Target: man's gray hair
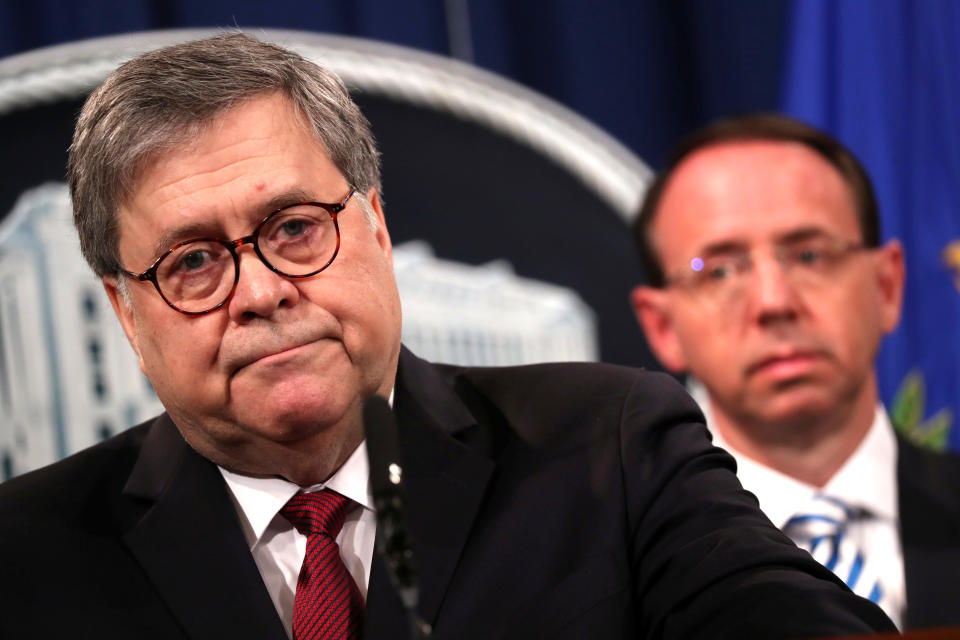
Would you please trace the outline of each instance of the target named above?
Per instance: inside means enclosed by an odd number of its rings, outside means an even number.
[[[219,114],[253,97],[278,91],[287,97],[297,112],[303,117],[347,182],[363,196],[372,187],[380,188],[379,156],[367,121],[338,77],[295,53],[244,34],[233,33],[158,49],[124,63],[89,96],[80,114],[69,153],[68,178],[82,253],[98,277],[119,272],[117,212],[132,194],[139,176],[151,160],[188,142],[204,131]]]

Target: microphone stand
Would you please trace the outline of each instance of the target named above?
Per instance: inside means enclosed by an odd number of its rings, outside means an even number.
[[[407,615],[411,640],[431,640],[432,627],[421,618],[417,610],[419,595],[417,575],[413,560],[412,536],[406,522],[404,505],[402,480],[403,470],[400,462],[398,434],[395,417],[388,403],[380,396],[373,396],[364,401],[363,418],[370,470],[370,480],[377,520],[376,549],[384,559],[391,581],[398,593]]]
[[[419,615],[417,608],[419,594],[416,570],[413,563],[412,537],[403,517],[403,507],[402,498],[398,490],[380,500],[375,497],[378,524],[377,549],[385,560],[391,580],[394,585],[407,612],[411,640],[429,640],[432,636],[432,628]],[[397,478],[398,484],[403,470],[396,464],[390,464],[390,475]]]

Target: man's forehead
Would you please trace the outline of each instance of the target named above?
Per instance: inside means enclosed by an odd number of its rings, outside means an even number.
[[[187,143],[158,153],[140,171],[129,197],[118,213],[121,241],[130,229],[138,229],[151,238],[138,240],[137,245],[155,257],[177,242],[198,237],[238,236],[249,232],[261,218],[280,207],[304,201],[337,202],[345,196],[348,184],[320,141],[303,124],[302,119],[283,96],[272,94],[248,100],[217,115],[216,121],[203,127],[195,138]]]
[[[797,142],[755,140],[718,143],[694,152],[679,164],[665,186],[658,210],[651,224],[652,240],[660,255],[715,243],[738,243],[775,242],[812,229],[857,240],[861,236],[854,195],[838,170],[815,151]]]
[[[171,198],[182,192],[216,191],[222,186],[232,189],[234,181],[242,180],[242,186],[258,191],[276,190],[276,195],[291,188],[289,175],[306,165],[306,172],[313,176],[314,165],[319,165],[323,175],[315,176],[318,181],[339,180],[343,178],[325,147],[287,98],[280,94],[267,94],[248,99],[216,115],[214,121],[192,131],[190,138],[179,143],[179,135],[175,135],[171,143],[163,145],[138,174],[133,199],[157,195],[161,198]]]
[[[302,113],[295,107],[287,96],[278,92],[252,95],[227,109],[219,111],[208,120],[186,123],[172,130],[153,143],[153,148],[139,158],[132,182],[135,186],[130,193],[134,199],[146,189],[157,189],[165,186],[163,182],[194,179],[198,174],[213,173],[236,164],[238,159],[250,159],[260,155],[274,154],[278,156],[307,152],[331,163],[331,156]],[[202,159],[203,165],[196,165],[197,159]],[[182,172],[176,170],[184,164]]]
[[[699,198],[720,199],[734,207],[750,204],[760,198],[796,196],[819,197],[828,189],[849,193],[850,188],[837,168],[818,152],[803,143],[781,140],[736,140],[721,142],[698,149],[683,159],[674,170],[665,187],[663,200],[667,200],[672,192],[679,192],[683,199]]]

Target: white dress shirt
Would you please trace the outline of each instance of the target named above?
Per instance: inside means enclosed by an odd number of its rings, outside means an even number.
[[[817,492],[840,499],[849,505],[866,509],[873,517],[851,522],[847,531],[848,537],[855,541],[881,579],[885,595],[880,603],[889,617],[900,627],[906,610],[906,599],[903,554],[900,541],[897,472],[897,446],[893,429],[883,406],[878,406],[873,424],[862,442],[823,488],[809,485],[761,464],[732,448],[712,426],[711,407],[705,387],[696,380],[687,386],[704,413],[716,445],[728,451],[737,461],[737,474],[743,486],[757,497],[761,509],[776,526],[782,528],[791,517],[803,511]]]
[[[292,620],[297,581],[306,552],[307,537],[299,533],[279,512],[288,500],[299,491],[312,492],[328,487],[355,502],[348,510],[343,527],[336,539],[345,565],[359,588],[361,595],[366,599],[375,540],[376,518],[370,489],[366,443],[362,442],[339,469],[325,483],[303,488],[281,478],[256,478],[234,473],[220,467],[239,517],[244,534],[268,592],[288,634],[292,638]]]

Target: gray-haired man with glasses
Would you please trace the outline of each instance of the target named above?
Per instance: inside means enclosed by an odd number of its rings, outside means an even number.
[[[868,176],[850,152],[824,133],[780,115],[759,114],[718,121],[683,141],[649,190],[633,227],[648,281],[633,291],[632,304],[653,351],[668,370],[692,374],[693,393],[704,409],[715,443],[729,450],[738,461],[738,476],[773,522],[856,592],[879,604],[903,628],[960,623],[955,577],[960,570],[960,464],[955,458],[923,452],[896,437],[878,397],[874,360],[881,338],[898,323],[904,284],[903,250],[895,239],[881,245],[877,205]]]
[[[68,172],[81,245],[166,413],[59,463],[0,484],[0,638],[329,640],[405,638],[410,627],[404,607],[415,593],[406,570],[402,601],[374,541],[395,549],[419,576],[418,615],[438,639],[619,638],[693,639],[818,637],[892,628],[880,609],[852,593],[769,523],[736,480],[731,457],[711,447],[697,407],[670,376],[590,362],[498,368],[453,367],[425,362],[401,346],[401,311],[380,187],[379,159],[368,123],[338,78],[292,52],[239,33],[155,50],[123,65],[92,93],[79,117]],[[391,402],[396,421],[409,536],[374,512],[362,408],[372,395]]]

